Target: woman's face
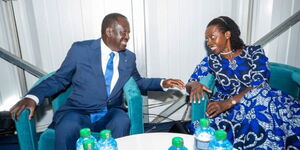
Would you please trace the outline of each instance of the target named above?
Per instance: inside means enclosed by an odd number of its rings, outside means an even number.
[[[205,34],[205,39],[207,43],[207,46],[211,49],[214,54],[218,54],[222,52],[227,52],[231,50],[230,47],[230,39],[229,41],[230,36],[230,32],[228,31],[224,33],[220,31],[218,25],[212,25],[208,27],[207,28]]]

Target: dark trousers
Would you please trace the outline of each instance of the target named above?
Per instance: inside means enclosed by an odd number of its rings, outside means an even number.
[[[79,137],[80,137],[79,132],[81,128],[89,128],[94,132],[99,132],[103,129],[108,129],[112,131],[112,135],[115,139],[116,138],[128,135],[129,134],[130,126],[130,122],[129,118],[127,114],[124,110],[117,108],[113,108],[109,109],[106,115],[95,123],[91,123],[89,115],[78,113],[80,112],[73,112],[75,111],[65,113],[59,121],[55,123],[54,127],[55,129],[55,146],[56,150],[75,150],[76,148],[76,142]]]

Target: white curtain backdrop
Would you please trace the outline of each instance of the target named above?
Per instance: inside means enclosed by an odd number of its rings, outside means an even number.
[[[214,18],[223,15],[228,16],[235,20],[240,27],[244,41],[251,41],[252,44],[294,13],[300,10],[300,1],[295,0],[208,0],[102,0],[19,0],[13,1],[14,11],[16,19],[20,44],[23,58],[27,61],[48,72],[54,71],[59,67],[71,45],[75,41],[99,38],[101,29],[101,21],[106,14],[113,12],[118,12],[127,16],[131,26],[131,39],[128,48],[137,54],[137,60],[138,68],[142,75],[150,77],[178,78],[186,82],[195,67],[202,59],[206,55],[204,47],[204,33],[207,23]],[[295,66],[300,67],[300,61],[297,60],[300,56],[300,22],[264,47],[267,55],[271,61],[278,62]],[[0,60],[1,71],[0,84],[0,110],[9,107],[6,102],[14,103],[18,101],[21,96],[19,88],[17,75],[14,67],[8,64],[4,60]],[[6,26],[7,22],[5,14],[5,2],[0,1],[0,46],[13,52],[13,47],[10,46],[10,33]],[[254,2],[253,17],[253,23],[248,22],[249,3]],[[26,73],[28,88],[38,79]],[[251,39],[246,39],[248,27],[252,27],[251,35]],[[155,114],[160,110],[152,110]]]

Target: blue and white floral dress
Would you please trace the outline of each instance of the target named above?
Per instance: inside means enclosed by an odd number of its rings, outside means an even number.
[[[214,83],[218,91],[212,96],[211,101],[221,101],[240,93],[249,87],[255,87],[243,96],[240,102],[230,109],[225,112],[220,114],[214,118],[210,119],[212,127],[216,129],[225,129],[228,135],[228,139],[233,143],[234,148],[239,149],[299,149],[300,145],[300,106],[297,100],[279,90],[273,89],[269,86],[268,81],[270,75],[270,71],[268,65],[268,59],[265,55],[263,49],[259,46],[245,46],[241,54],[230,61],[216,54],[211,54],[203,59],[201,63],[196,68],[188,81],[199,81],[209,73],[213,74],[216,78]]]

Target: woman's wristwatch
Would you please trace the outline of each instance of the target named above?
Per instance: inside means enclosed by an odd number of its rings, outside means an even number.
[[[230,99],[232,105],[236,105],[237,103],[237,101],[233,99],[233,97],[228,98]]]

